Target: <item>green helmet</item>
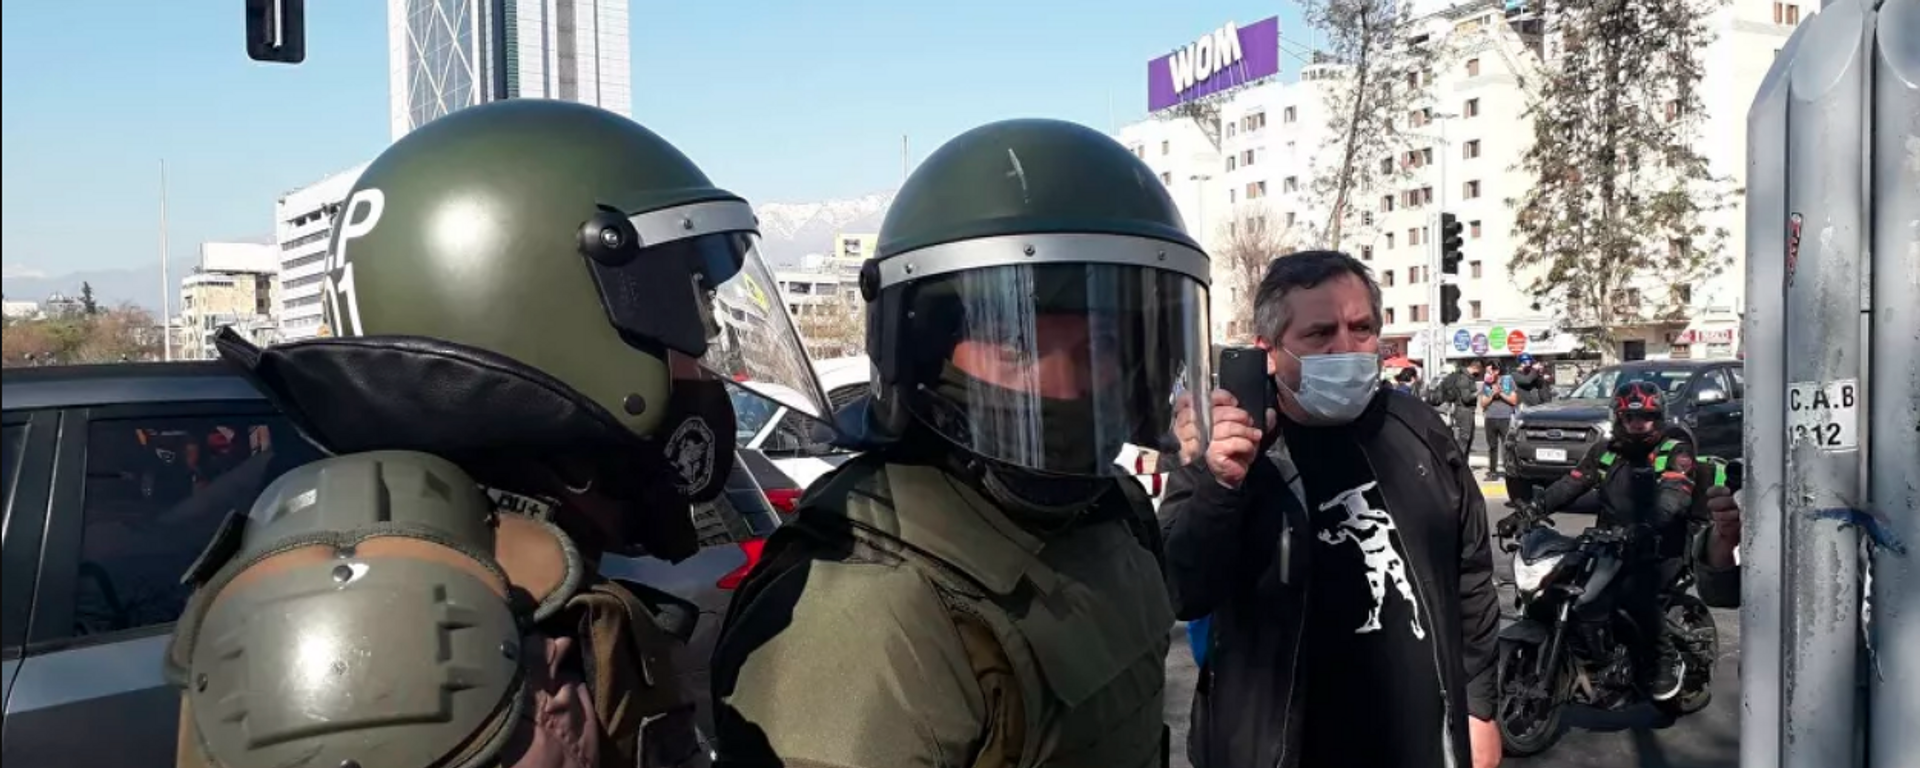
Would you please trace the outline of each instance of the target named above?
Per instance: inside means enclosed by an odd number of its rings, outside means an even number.
[[[338,335],[425,336],[502,355],[551,377],[605,410],[636,435],[651,435],[661,426],[671,392],[668,352],[699,358],[727,376],[781,384],[823,401],[770,274],[756,256],[757,218],[744,199],[716,187],[685,155],[659,136],[626,118],[591,106],[543,99],[514,99],[458,111],[402,138],[365,169],[342,209],[333,243],[324,302],[327,325]]]
[[[515,491],[559,484],[580,494],[590,487],[655,513],[623,524],[647,526],[666,519],[675,552],[691,539],[690,523],[672,512],[673,502],[708,501],[722,492],[734,458],[734,414],[723,380],[780,385],[785,401],[821,416],[825,401],[772,277],[758,256],[755,213],[743,199],[715,187],[687,157],[663,139],[627,118],[590,106],[542,99],[515,99],[459,110],[401,138],[369,165],[340,207],[318,297],[331,337],[255,349],[224,336],[221,354],[247,368],[309,437],[332,451],[413,450],[448,457],[488,485]],[[605,545],[622,552],[648,535],[631,529]]]
[[[1158,445],[1171,426],[1173,404],[1181,391],[1208,389],[1207,256],[1185,229],[1177,209],[1156,174],[1115,140],[1078,124],[1049,120],[1011,120],[979,127],[948,142],[925,160],[898,193],[883,223],[877,254],[862,270],[862,291],[867,300],[869,351],[878,374],[868,426],[897,435],[916,421],[975,456],[1043,474],[1094,476],[1109,474],[1122,443]]]

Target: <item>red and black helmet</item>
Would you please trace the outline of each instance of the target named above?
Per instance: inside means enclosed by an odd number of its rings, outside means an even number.
[[[1612,408],[1614,418],[1617,422],[1629,416],[1643,416],[1659,421],[1664,420],[1664,397],[1661,388],[1653,382],[1641,380],[1623,382],[1615,389]]]

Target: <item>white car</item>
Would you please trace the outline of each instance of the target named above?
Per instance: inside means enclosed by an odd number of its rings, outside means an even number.
[[[806,401],[797,392],[782,386],[758,382],[753,384],[762,396],[731,388],[736,415],[738,446],[758,451],[803,489],[854,454],[819,443],[817,429],[798,408]],[[868,392],[872,373],[871,360],[865,355],[814,361],[813,365],[832,409],[838,410]],[[1156,509],[1159,503],[1165,471],[1160,467],[1160,452],[1127,444],[1115,462],[1138,479],[1153,498]]]
[[[798,488],[803,490],[819,477],[835,468],[853,454],[826,444],[826,426],[806,413],[807,398],[791,388],[766,382],[753,382],[754,392],[732,386],[728,389],[736,416],[736,447],[757,452],[768,460]]]

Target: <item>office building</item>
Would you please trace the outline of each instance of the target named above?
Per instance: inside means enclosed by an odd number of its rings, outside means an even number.
[[[280,282],[277,313],[280,340],[292,341],[321,335],[323,327],[322,291],[329,246],[335,222],[345,199],[367,164],[363,164],[325,178],[313,184],[282,196],[275,205],[275,242],[278,249]]]
[[[391,134],[395,140],[419,126],[458,109],[507,98],[552,98],[594,105],[625,115],[631,115],[630,32],[627,0],[388,0]]]
[[[837,271],[856,275],[862,264],[877,253],[878,233],[854,233],[842,232],[835,236],[832,252],[826,260],[826,268]]]
[[[174,349],[174,359],[214,359],[213,337],[223,328],[230,327],[257,345],[271,344],[278,339],[277,308],[277,277],[280,267],[280,250],[276,243],[242,243],[208,242],[201,245],[200,262],[193,272],[181,280],[179,311]]]

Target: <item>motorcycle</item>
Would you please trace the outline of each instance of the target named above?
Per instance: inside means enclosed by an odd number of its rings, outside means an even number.
[[[1630,650],[1642,631],[1618,602],[1627,538],[1623,530],[1594,527],[1572,538],[1553,529],[1548,515],[1536,515],[1500,547],[1512,556],[1519,620],[1500,630],[1496,671],[1498,694],[1496,721],[1506,754],[1526,757],[1546,750],[1558,738],[1563,709],[1570,703],[1608,710],[1619,710],[1646,699],[1636,685]],[[1703,709],[1711,701],[1713,664],[1718,655],[1717,632],[1708,606],[1687,592],[1695,577],[1686,557],[1663,563],[1661,599],[1667,630],[1683,663],[1681,693],[1654,705],[1671,718]]]

